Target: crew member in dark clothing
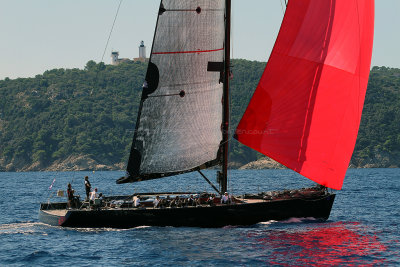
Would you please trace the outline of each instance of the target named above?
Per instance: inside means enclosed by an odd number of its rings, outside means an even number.
[[[89,181],[88,176],[85,176],[85,182],[84,180],[85,186],[86,195],[87,199],[89,199],[89,195],[91,191],[91,185]]]
[[[73,205],[75,201],[74,200],[74,189],[73,191],[72,187],[70,183],[68,183],[67,191],[68,203],[68,208],[71,208]]]

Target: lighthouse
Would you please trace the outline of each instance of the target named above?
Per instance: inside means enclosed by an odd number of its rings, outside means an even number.
[[[118,65],[119,61],[119,52],[115,51],[112,51],[111,56],[111,64],[114,65]]]
[[[147,59],[146,58],[146,46],[144,45],[144,41],[141,41],[139,48],[139,58],[143,60]]]
[[[146,58],[146,46],[144,45],[144,41],[142,41],[140,42],[139,51],[139,57],[133,59],[134,62],[145,62],[149,59]],[[131,60],[130,59],[124,58],[119,58],[119,52],[115,51],[112,51],[111,56],[111,64],[113,65],[117,65],[122,62],[126,62]]]

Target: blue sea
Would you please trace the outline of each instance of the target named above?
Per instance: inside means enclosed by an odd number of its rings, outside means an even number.
[[[271,265],[286,266],[400,266],[400,169],[350,169],[347,174],[343,190],[338,192],[329,221],[320,222],[309,219],[292,219],[282,222],[269,221],[246,227],[227,227],[215,229],[160,227],[151,227],[145,226],[127,230],[105,229],[72,229],[48,226],[38,222],[39,202],[60,201],[55,195],[57,189],[66,189],[67,183],[71,182],[74,189],[82,196],[84,195],[83,176],[88,175],[93,186],[106,195],[117,194],[131,194],[135,192],[180,191],[212,191],[208,184],[196,173],[126,185],[116,185],[115,180],[124,174],[120,172],[56,172],[0,173],[0,266],[203,266],[267,266]],[[276,189],[287,189],[313,186],[311,182],[289,170],[236,170],[230,172],[229,190],[236,195],[246,192],[254,193]],[[206,176],[213,177],[215,171],[208,171]]]

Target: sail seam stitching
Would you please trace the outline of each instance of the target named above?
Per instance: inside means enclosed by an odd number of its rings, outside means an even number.
[[[164,11],[180,12],[197,12],[197,10],[195,9],[167,9]],[[201,11],[223,11],[223,9],[201,9]]]
[[[199,53],[204,53],[215,52],[224,50],[224,48],[219,48],[221,49],[207,50],[202,50],[186,51],[180,51],[164,52],[157,52],[151,53],[154,55],[171,54],[185,54],[194,53],[192,54]]]

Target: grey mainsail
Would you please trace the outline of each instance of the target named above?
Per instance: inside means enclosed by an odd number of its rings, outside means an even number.
[[[216,165],[220,162],[220,148],[223,137],[221,128],[223,108],[222,104],[223,90],[222,77],[224,54],[225,20],[225,0],[162,0],[160,7],[150,60],[143,90],[137,122],[127,169],[127,177],[119,178],[118,183],[132,182],[158,178],[183,173]]]

